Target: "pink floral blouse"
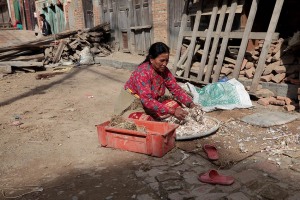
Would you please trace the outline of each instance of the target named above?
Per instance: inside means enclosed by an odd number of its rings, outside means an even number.
[[[172,74],[168,68],[162,73],[155,71],[153,67],[147,62],[138,66],[138,67],[132,74],[128,81],[125,83],[124,88],[125,90],[129,90],[132,94],[139,97],[144,107],[149,110],[160,115],[173,114],[171,110],[165,105],[159,102],[158,99],[165,94],[166,87],[176,99],[178,101],[183,104],[187,106],[193,101],[186,93],[177,83],[175,78]]]

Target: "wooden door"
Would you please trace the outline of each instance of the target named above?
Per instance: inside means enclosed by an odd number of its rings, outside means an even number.
[[[85,26],[86,28],[90,28],[94,27],[94,22],[93,5],[93,0],[84,0],[82,1],[83,5],[84,17],[85,22]]]
[[[168,7],[169,19],[168,17],[169,23],[169,34],[169,46],[172,52],[175,52],[176,50],[178,39],[179,32],[180,30],[181,18],[182,16],[185,3],[185,1],[181,0],[168,0]]]
[[[131,2],[134,4],[129,5],[129,13],[130,11],[129,18],[130,28],[129,32],[131,36],[130,38],[130,42],[133,48],[132,49],[133,52],[143,55],[147,54],[147,52],[149,48],[153,42],[152,23],[152,17],[151,0],[133,0],[131,1],[129,0],[129,4]]]
[[[152,30],[152,21],[151,0],[101,0],[102,21],[110,23],[112,34],[112,39],[116,42],[117,47],[120,51],[141,54],[143,55],[147,53],[148,49],[153,41]]]
[[[110,23],[111,36],[111,40],[114,41],[116,41],[116,32],[115,30],[117,26],[116,20],[116,2],[112,0],[101,0],[100,2],[101,22],[106,22]]]
[[[0,28],[3,27],[10,27],[10,20],[8,8],[7,3],[7,1],[1,0],[0,1]]]

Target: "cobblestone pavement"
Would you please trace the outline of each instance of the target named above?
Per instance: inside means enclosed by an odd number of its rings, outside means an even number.
[[[158,158],[150,157],[140,165],[140,168],[135,173],[139,180],[142,180],[146,185],[150,187],[157,196],[146,194],[137,196],[137,199],[143,200],[148,199],[169,199],[174,200],[185,199],[198,200],[202,199],[209,200],[226,199],[231,200],[268,199],[281,200],[279,199],[296,200],[300,199],[300,184],[299,186],[300,176],[299,169],[300,159],[292,159],[288,157],[282,160],[280,167],[266,159],[268,156],[264,153],[258,153],[244,160],[228,169],[220,169],[205,158],[195,153],[188,153],[176,148],[162,158]],[[215,169],[225,175],[233,176],[235,180],[234,184],[227,186],[207,184],[200,182],[197,178],[200,174],[206,172],[211,169]],[[291,166],[297,166],[296,168],[290,169]]]

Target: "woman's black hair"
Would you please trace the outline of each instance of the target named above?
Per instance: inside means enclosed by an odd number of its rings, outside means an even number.
[[[150,62],[150,58],[154,59],[160,55],[160,54],[165,53],[169,53],[170,51],[168,46],[162,42],[157,42],[153,44],[152,44],[150,48],[149,47],[149,52],[147,56],[146,57],[146,58],[141,64],[148,62]]]

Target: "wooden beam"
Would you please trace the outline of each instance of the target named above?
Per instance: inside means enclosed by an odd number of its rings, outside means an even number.
[[[178,61],[176,66],[181,68],[181,66],[185,61],[188,55],[189,50],[190,52],[191,46],[189,45],[186,50],[180,58],[180,60]]]
[[[181,24],[179,33],[178,37],[178,41],[177,45],[176,54],[174,60],[174,64],[173,73],[175,76],[175,74],[177,70],[177,63],[179,59],[181,50],[181,47],[183,39],[183,34],[187,26],[187,13],[188,7],[190,0],[186,0],[185,3],[184,9],[181,20]]]
[[[143,25],[145,26],[140,26],[130,27],[131,30],[136,30],[147,29],[151,29],[152,27],[152,25]]]
[[[268,52],[270,47],[271,41],[272,36],[276,28],[279,18],[282,8],[284,1],[285,0],[276,0],[276,2],[271,19],[267,32],[267,34],[264,43],[259,59],[258,63],[253,80],[252,79],[252,84],[250,89],[250,93],[255,93],[258,85],[259,83],[259,81],[264,70],[264,66]]]
[[[42,61],[45,57],[44,53],[40,53],[38,54],[29,55],[19,56],[13,56],[9,58],[9,60],[16,61],[28,61],[36,59],[39,61]]]
[[[64,40],[60,40],[60,42],[56,51],[53,59],[53,63],[57,63],[60,59],[64,48],[66,45]]]
[[[184,77],[188,77],[189,75],[190,67],[191,69],[192,58],[194,54],[195,47],[196,41],[196,34],[199,28],[200,21],[201,19],[202,10],[201,6],[197,12],[196,17],[194,23],[193,32],[191,41],[190,45],[191,47],[188,53],[188,56],[185,65],[184,69],[185,69],[184,73]]]
[[[212,14],[209,25],[207,33],[205,40],[204,49],[204,53],[201,59],[199,71],[197,78],[200,81],[202,81],[202,79],[207,58],[212,36],[212,33],[215,25],[218,9],[218,1],[214,1],[213,10],[212,9]]]
[[[248,17],[246,26],[244,32],[238,55],[236,64],[235,65],[233,73],[232,72],[233,77],[237,79],[239,75],[242,63],[246,50],[249,38],[250,33],[252,29],[253,23],[256,15],[258,3],[259,3],[259,0],[252,0],[252,4],[250,10],[249,16]]]
[[[43,62],[36,62],[20,61],[2,61],[4,62],[0,62],[0,64],[1,66],[6,65],[7,65],[15,67],[41,67],[43,66]]]
[[[249,39],[256,39],[261,40],[265,39],[266,33],[267,32],[250,32]],[[241,39],[243,38],[244,32],[230,32],[229,34],[229,38],[234,39]],[[203,38],[207,38],[206,37],[208,33],[207,31],[198,31],[197,33],[197,37]],[[185,31],[183,34],[184,37],[191,37],[192,35],[192,31]],[[272,37],[272,40],[278,40],[279,36],[279,33],[274,33]],[[226,36],[226,33],[224,32],[220,32],[220,38],[222,38]],[[216,36],[216,32],[212,32],[211,38]]]
[[[48,36],[35,40],[23,43],[17,45],[13,45],[5,47],[0,48],[0,53],[3,52],[13,50],[23,49],[25,48],[38,46],[44,44],[49,43],[53,41],[57,40],[73,35],[74,35],[79,31],[75,30],[77,31],[68,31],[53,35]]]
[[[215,71],[214,72],[212,83],[218,81],[220,74],[222,66],[226,51],[229,38],[229,34],[232,28],[232,25],[234,20],[235,12],[237,8],[237,0],[233,0],[231,4],[230,12],[228,18],[225,29],[225,35],[222,40],[221,47],[219,53],[217,62]]]
[[[219,43],[220,36],[219,38],[219,36],[222,29],[226,13],[227,7],[227,0],[224,0],[223,3],[221,10],[221,13],[219,17],[217,26],[216,31],[216,37],[214,37],[213,43],[210,54],[210,58],[208,64],[207,70],[205,74],[204,82],[209,82],[211,77],[211,73],[212,73],[215,60],[215,58],[217,50]]]

